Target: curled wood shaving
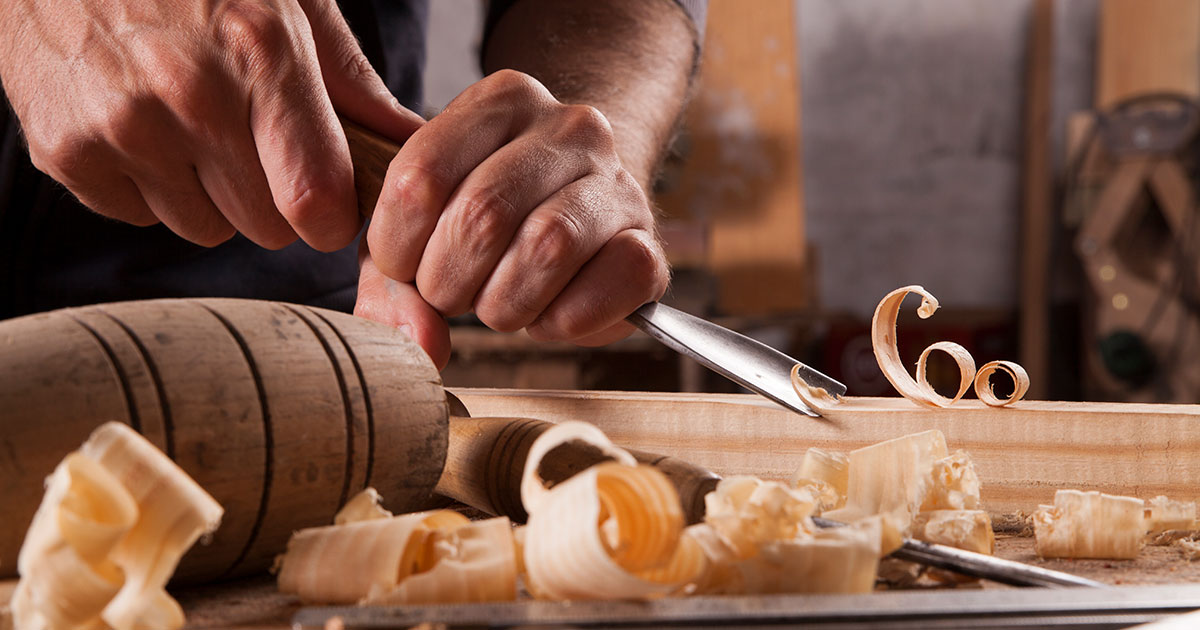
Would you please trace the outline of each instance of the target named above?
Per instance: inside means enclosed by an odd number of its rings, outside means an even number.
[[[824,389],[809,385],[800,375],[801,364],[796,364],[792,369],[790,374],[793,387],[798,396],[807,406],[823,415],[828,415],[828,411],[838,405],[842,401],[839,397]]]
[[[839,508],[845,503],[848,486],[848,472],[849,464],[847,456],[842,453],[827,451],[814,447],[807,450],[796,473],[791,480],[792,486],[798,488],[809,488],[819,500],[819,512]]]
[[[545,482],[538,473],[543,458],[556,447],[574,441],[581,441],[591,445],[620,463],[630,466],[636,465],[636,459],[627,452],[614,445],[602,431],[590,424],[582,422],[565,422],[551,427],[536,439],[528,454],[520,487],[522,502],[528,513],[532,513],[548,493]]]
[[[872,320],[872,344],[874,353],[883,374],[902,396],[920,404],[935,407],[948,407],[961,398],[973,383],[977,396],[989,406],[1005,406],[1020,400],[1029,388],[1029,376],[1020,365],[1009,361],[992,361],[977,372],[973,357],[961,345],[946,341],[937,342],[924,349],[918,360],[915,380],[906,370],[899,356],[896,340],[896,322],[902,302],[909,293],[916,293],[922,297],[922,302],[917,311],[922,320],[930,317],[939,307],[938,301],[921,286],[911,285],[893,291],[884,297],[877,307]],[[947,398],[937,393],[927,380],[926,365],[929,355],[935,351],[945,352],[955,361],[960,373],[959,386],[954,398]],[[1014,380],[1014,394],[1002,401],[995,395],[990,382],[990,376],[998,370],[1007,374]],[[801,391],[793,369],[793,384],[799,396],[807,403],[812,396],[819,412],[822,402],[817,391]]]
[[[1008,361],[991,361],[983,366],[976,375],[974,385],[977,397],[987,405],[995,407],[1006,406],[1022,399],[1030,387],[1030,377],[1021,365]],[[994,372],[1002,372],[1006,374],[1014,381],[1014,391],[1008,398],[1001,400],[994,393],[990,378]]]
[[[339,525],[366,520],[386,518],[394,515],[381,505],[382,497],[374,488],[368,487],[351,498],[338,512],[334,518],[334,524]]]
[[[561,600],[578,599],[638,599],[670,594],[690,582],[703,565],[698,548],[693,544],[680,545],[684,519],[676,490],[666,476],[653,467],[638,465],[630,454],[614,446],[602,432],[587,423],[569,422],[554,426],[536,439],[526,461],[521,490],[529,520],[524,532],[524,561],[529,589],[536,597]],[[617,460],[597,464],[547,490],[536,473],[543,457],[558,445],[578,439],[597,447]]]
[[[827,518],[848,522],[875,515],[882,517],[882,552],[889,553],[901,545],[903,537],[908,535],[913,518],[938,490],[939,479],[934,478],[935,464],[950,455],[943,434],[936,429],[925,432],[904,436],[858,449],[849,453],[849,470],[847,499],[844,507],[823,514]]]
[[[337,525],[300,530],[292,536],[286,553],[280,558],[278,584],[281,592],[296,594],[307,603],[328,603],[385,602],[391,604],[423,604],[515,600],[517,568],[511,523],[503,517],[473,523],[459,513],[442,510],[384,518],[374,518]]]
[[[930,543],[941,544],[991,556],[995,548],[995,538],[991,520],[984,510],[939,509],[920,513],[914,519],[912,530],[914,538]]]
[[[1178,539],[1174,544],[1180,548],[1181,554],[1184,558],[1190,561],[1200,558],[1200,542],[1189,539]]]
[[[1044,557],[1120,559],[1131,559],[1137,556],[1142,545],[1145,532],[1144,503],[1141,499],[1103,494],[1096,491],[1057,490],[1053,506],[1044,506],[1033,514],[1037,555]]]
[[[976,371],[974,359],[966,349],[957,343],[945,341],[939,341],[927,347],[921,354],[918,359],[916,380],[930,400],[934,406],[947,407],[960,399],[970,387]],[[954,360],[960,371],[960,382],[958,390],[952,399],[948,399],[938,394],[928,382],[927,378],[926,367],[928,356],[935,351],[942,351],[948,355]]]
[[[932,484],[921,507],[921,511],[938,510],[975,510],[981,507],[981,483],[970,456],[964,451],[958,450],[948,456],[934,462],[931,470]]]
[[[714,491],[705,496],[706,506],[705,522],[715,530],[741,560],[756,555],[760,546],[770,541],[789,540],[814,529],[809,520],[818,501],[808,489],[795,490],[780,483],[742,476],[723,479]]]
[[[580,599],[639,599],[665,595],[676,591],[694,576],[683,573],[697,562],[676,558],[684,520],[675,488],[663,474],[653,467],[607,462],[589,468],[549,490],[530,513],[524,539],[524,561],[529,589],[536,597],[561,600]]]
[[[1192,530],[1196,529],[1197,506],[1195,502],[1176,501],[1164,496],[1156,496],[1150,500],[1145,512],[1148,533],[1152,535],[1171,530]]]
[[[969,384],[974,373],[974,363],[967,352],[956,344],[940,342],[931,346],[924,351],[918,364],[918,379],[914,380],[904,367],[899,355],[896,339],[896,324],[901,304],[908,293],[917,293],[923,298],[917,312],[922,319],[930,317],[939,307],[938,301],[920,286],[910,285],[890,292],[878,305],[873,316],[871,332],[873,350],[883,374],[898,392],[905,397],[921,404],[937,407],[945,407],[960,397],[966,388],[960,384],[959,393],[953,400],[947,399],[936,392],[925,379],[924,363],[929,353],[935,349],[946,351],[958,364],[962,375],[961,380]],[[969,361],[969,375],[967,364],[964,360]]]
[[[97,429],[79,451],[67,456],[48,479],[46,493],[27,534],[17,563],[22,578],[13,596],[12,615],[16,627],[30,630],[88,628],[180,628],[185,620],[181,608],[163,589],[183,554],[202,535],[215,530],[223,512],[219,504],[158,449],[126,425],[110,422]]]
[[[425,541],[425,557],[419,565],[420,572],[412,575],[390,590],[377,589],[368,594],[364,602],[368,604],[402,605],[507,601],[515,599],[517,570],[515,547],[511,522],[505,517],[497,517],[458,527],[435,529]]]

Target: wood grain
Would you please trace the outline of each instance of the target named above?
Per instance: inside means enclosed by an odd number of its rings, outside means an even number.
[[[1019,347],[1022,365],[1031,376],[1029,396],[1033,398],[1046,398],[1050,376],[1049,365],[1050,264],[1052,224],[1055,210],[1053,202],[1053,173],[1050,163],[1051,146],[1050,121],[1052,105],[1053,21],[1053,0],[1035,0],[1031,17],[1031,33],[1027,58],[1022,181]]]
[[[789,480],[806,449],[813,446],[845,451],[906,434],[932,429],[943,430],[951,449],[964,449],[972,455],[982,480],[984,505],[993,513],[1028,511],[1051,501],[1056,488],[1078,488],[1150,498],[1160,494],[1187,500],[1200,499],[1200,405],[1129,404],[1022,401],[1009,408],[995,409],[969,399],[944,410],[929,410],[899,398],[847,398],[832,419],[816,420],[792,414],[754,395],[463,389],[451,390],[475,413],[493,415],[520,415],[550,421],[577,419],[595,423],[620,445],[668,454],[708,468],[721,475],[751,474],[773,479]]]
[[[43,481],[66,454],[78,448],[94,428],[107,421],[122,421],[141,431],[221,503],[226,513],[210,544],[197,546],[184,558],[177,576],[196,581],[263,570],[296,528],[327,524],[348,496],[369,484],[378,488],[393,511],[408,511],[425,506],[441,473],[448,437],[446,404],[437,371],[420,348],[390,327],[336,312],[263,301],[216,299],[134,301],[67,309],[0,322],[0,495],[5,498],[5,512],[0,521],[0,576],[14,575],[18,549],[43,493]]]
[[[358,204],[361,215],[368,218],[372,215],[374,208],[382,190],[383,183],[390,163],[400,149],[399,145],[345,118],[339,117],[347,140],[354,168],[354,177]]]
[[[1096,88],[1096,107],[1106,108],[1129,97],[1150,92],[1175,92],[1194,97],[1200,96],[1200,3],[1195,0],[1104,0],[1101,8],[1098,41]]]

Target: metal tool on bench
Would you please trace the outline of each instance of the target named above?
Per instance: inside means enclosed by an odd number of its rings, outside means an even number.
[[[905,538],[900,548],[892,552],[891,557],[931,567],[948,570],[968,576],[986,579],[1014,586],[1051,587],[1105,587],[1103,583],[1066,573],[968,551],[948,546]],[[844,527],[844,523],[814,516],[813,522],[821,528]]]
[[[793,366],[800,365],[799,374],[809,386],[826,390],[838,398],[846,393],[846,386],[822,373],[762,343],[733,331],[659,303],[648,303],[626,318],[649,335],[682,354],[692,358],[709,368],[792,411],[813,417],[820,417],[818,413],[807,406],[795,392],[790,377]]]
[[[669,347],[792,411],[812,417],[819,417],[818,413],[807,406],[793,390],[790,379],[791,368],[800,362],[751,338],[654,301],[641,307],[626,319]],[[355,180],[360,212],[369,217],[377,201],[388,166],[399,150],[400,146],[362,127],[343,119],[342,123],[348,140],[355,171]],[[802,363],[800,375],[810,386],[823,389],[836,396],[845,395],[846,386]]]
[[[649,601],[528,601],[500,603],[383,607],[379,606],[305,607],[294,613],[291,626],[297,630],[323,630],[335,616],[346,630],[376,630],[410,628],[423,623],[442,624],[449,630],[492,628],[778,628],[900,630],[966,628],[993,630],[1028,630],[1034,628],[1085,630],[1116,630],[1176,616],[1200,608],[1200,587],[1175,585],[1078,590],[950,590],[887,592],[853,595],[710,596],[686,598],[666,598]]]

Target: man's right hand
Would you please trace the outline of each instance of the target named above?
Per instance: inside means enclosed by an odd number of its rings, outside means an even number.
[[[75,0],[3,0],[0,4],[0,80],[22,126],[34,165],[59,181],[95,212],[139,226],[162,222],[185,239],[210,247],[239,232],[264,247],[280,248],[300,237],[313,247],[327,252],[349,244],[360,228],[349,152],[334,110],[401,142],[422,124],[421,118],[398,104],[369,65],[333,0],[112,0],[98,3]]]

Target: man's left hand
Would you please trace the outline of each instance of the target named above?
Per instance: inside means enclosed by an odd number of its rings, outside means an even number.
[[[668,285],[669,271],[645,192],[619,160],[608,120],[592,106],[559,103],[543,85],[528,75],[508,70],[493,73],[466,90],[440,114],[414,133],[391,163],[367,236],[370,254],[363,256],[357,313],[404,328],[442,367],[449,356],[449,340],[442,318],[473,311],[486,326],[505,333],[523,328],[537,340],[567,340],[583,345],[601,345],[628,335],[633,329],[623,319],[641,304],[660,298]]]

